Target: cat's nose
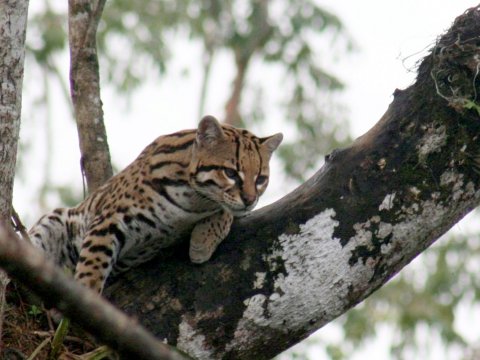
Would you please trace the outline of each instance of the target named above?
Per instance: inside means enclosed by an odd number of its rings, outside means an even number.
[[[256,195],[255,194],[251,194],[243,193],[241,195],[242,200],[246,207],[247,207],[255,203],[256,199]]]

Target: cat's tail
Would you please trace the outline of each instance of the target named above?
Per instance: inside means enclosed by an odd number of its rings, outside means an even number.
[[[32,227],[28,233],[30,240],[34,246],[44,251],[47,258],[53,261],[60,266],[66,266],[73,270],[78,258],[78,251],[73,244],[74,232],[74,228],[69,220],[71,209],[65,208],[58,208],[40,218]]]

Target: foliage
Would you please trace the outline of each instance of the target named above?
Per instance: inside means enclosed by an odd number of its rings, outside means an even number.
[[[347,124],[343,118],[329,111],[328,104],[319,100],[331,92],[340,90],[344,87],[339,79],[319,65],[318,45],[325,36],[330,36],[332,42],[345,44],[347,50],[352,48],[351,40],[346,33],[340,20],[334,15],[319,7],[311,0],[278,0],[274,1],[254,0],[247,2],[239,0],[222,1],[214,0],[164,1],[150,0],[139,3],[125,0],[115,0],[107,3],[98,33],[102,76],[121,93],[128,94],[146,78],[151,76],[152,65],[161,74],[165,72],[171,55],[170,43],[173,38],[188,35],[193,41],[200,41],[204,50],[204,82],[201,93],[201,112],[208,89],[207,85],[214,56],[218,51],[226,51],[234,55],[237,77],[246,77],[252,58],[267,65],[274,64],[279,66],[285,80],[280,107],[284,109],[284,118],[293,124],[296,139],[285,145],[281,154],[287,173],[300,180],[304,180],[306,171],[314,168],[319,164],[312,160],[331,149],[343,145],[348,138]],[[66,49],[66,14],[45,0],[44,10],[33,14],[29,30],[37,35],[28,48],[39,66],[57,74],[55,60]],[[269,89],[255,80],[254,99],[261,99],[243,108],[238,100],[232,110],[237,115],[234,124],[249,126],[253,123],[262,121],[265,113],[260,95]],[[234,84],[231,99],[235,96],[237,89],[239,94],[250,90],[243,80]],[[58,79],[65,84],[66,79]]]
[[[36,305],[30,305],[28,312],[28,314],[34,317],[38,316],[38,315],[42,314],[42,312],[41,308]]]
[[[421,256],[423,260],[406,269],[393,280],[369,298],[360,306],[347,313],[340,321],[345,330],[346,340],[356,347],[360,343],[378,334],[379,328],[387,323],[394,333],[394,343],[391,348],[392,357],[402,359],[414,348],[420,349],[429,345],[420,341],[418,333],[427,329],[428,338],[433,339],[438,336],[446,349],[464,348],[469,340],[458,330],[455,319],[460,307],[474,306],[480,299],[480,280],[478,276],[478,265],[480,258],[480,247],[478,243],[478,235],[459,235],[442,239]]]

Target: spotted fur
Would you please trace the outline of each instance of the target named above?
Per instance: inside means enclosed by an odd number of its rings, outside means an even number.
[[[192,262],[201,263],[209,260],[218,245],[227,235],[234,218],[252,210],[267,187],[269,176],[269,159],[282,140],[282,133],[260,139],[248,131],[221,124],[212,116],[205,116],[196,130],[186,130],[160,137],[144,149],[134,162],[95,191],[76,207],[57,209],[41,218],[30,230],[29,235],[34,245],[44,250],[57,264],[75,269],[75,278],[85,285],[101,292],[108,275],[121,272],[152,258],[162,249],[171,245],[184,235],[191,233],[189,255]]]

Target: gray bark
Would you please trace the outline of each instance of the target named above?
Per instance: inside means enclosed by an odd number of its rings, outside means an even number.
[[[334,151],[327,159],[326,164],[308,181],[283,199],[236,222],[228,238],[222,243],[211,261],[201,266],[189,264],[186,245],[167,251],[155,260],[123,275],[105,291],[110,299],[128,313],[133,314],[156,335],[199,359],[268,359],[298,342],[366,298],[480,203],[480,176],[478,171],[480,156],[480,109],[477,96],[480,92],[480,26],[480,7],[475,7],[459,17],[419,66],[417,81],[407,89],[394,91],[394,100],[380,121],[368,132],[346,149]]]
[[[0,0],[0,223],[9,221],[12,209],[12,200],[18,139],[19,135],[21,116],[22,86],[24,69],[25,43],[28,8],[28,0],[18,1]],[[5,291],[9,281],[8,276],[0,269],[0,342],[2,337],[3,319],[5,304]]]
[[[100,95],[100,84],[98,60],[96,44],[96,32],[103,9],[106,0],[91,1],[87,0],[69,0],[69,11],[68,15],[69,27],[69,39],[71,64],[70,69],[70,85],[82,156],[81,161],[82,173],[86,176],[89,193],[93,191],[112,176],[112,170],[105,126],[104,125],[102,103]]]
[[[12,200],[13,184],[15,169],[18,137],[20,128],[21,114],[22,86],[24,66],[26,26],[28,7],[28,1],[16,1],[0,0],[0,120],[0,218],[8,219],[10,217]]]

